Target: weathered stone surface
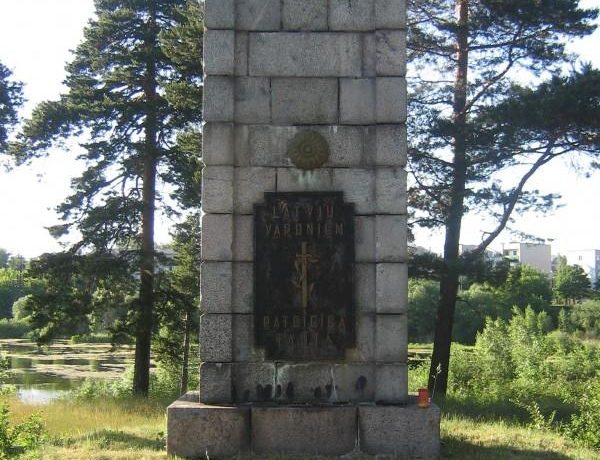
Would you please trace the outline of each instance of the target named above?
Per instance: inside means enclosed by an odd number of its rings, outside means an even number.
[[[203,262],[201,265],[201,311],[204,313],[232,313],[232,266],[231,262]]]
[[[406,261],[407,253],[407,236],[406,215],[376,215],[375,232],[375,258],[377,262],[402,262]]]
[[[358,214],[370,214],[374,213],[375,207],[375,180],[374,175],[371,170],[367,169],[349,168],[339,168],[333,170],[333,177],[334,187],[339,190],[344,190],[344,194],[345,200],[355,204],[355,212]]]
[[[371,216],[357,216],[355,219],[355,258],[356,262],[375,262],[375,217]]]
[[[233,357],[232,348],[232,315],[228,314],[203,314],[200,318],[200,358],[202,362],[209,362],[218,363],[231,362]]]
[[[239,77],[235,79],[235,113],[234,118],[237,123],[268,123],[271,119],[270,96],[270,83],[268,78]]]
[[[397,314],[406,313],[408,298],[407,286],[408,280],[408,266],[404,263],[384,263],[376,265],[376,309],[377,313],[390,313]]]
[[[376,129],[375,164],[382,166],[405,166],[407,157],[406,140],[406,125],[378,125]]]
[[[406,186],[407,174],[405,170],[401,168],[378,168],[376,171],[376,205],[375,209],[377,213],[386,214],[405,214],[407,211],[407,197]]]
[[[240,30],[259,31],[275,31],[279,30],[281,21],[280,0],[236,0],[236,29]]]
[[[377,113],[377,123],[402,123],[406,121],[406,79],[399,77],[378,77],[376,81]]]
[[[198,458],[207,456],[211,458],[235,455],[250,449],[250,409],[246,407],[218,406],[208,406],[195,402],[184,401],[180,399],[171,404],[167,410],[168,423],[167,430],[167,454],[173,456]]]
[[[235,15],[234,0],[205,0],[204,12],[205,12],[204,22],[206,27],[210,29],[233,29],[235,22]]]
[[[335,77],[340,76],[357,77],[361,75],[362,58],[361,43],[361,38],[359,34],[341,33],[254,33],[249,36],[249,75],[254,76],[291,77]]]
[[[375,364],[363,362],[352,362],[345,364],[316,363],[293,364],[289,363],[255,362],[235,362],[233,366],[233,379],[236,390],[236,401],[243,402],[317,403],[338,402],[356,402],[373,401],[375,392]]]
[[[283,30],[307,30],[318,31],[327,30],[328,26],[327,21],[327,0],[283,0],[282,15]]]
[[[204,65],[203,69],[206,75],[233,75],[234,71],[234,41],[235,34],[233,30],[209,30],[204,32]]]
[[[205,164],[210,166],[215,165],[233,165],[234,155],[234,131],[233,124],[229,123],[204,123],[202,130],[202,159]]]
[[[407,358],[407,318],[405,314],[377,314],[376,320],[375,343],[375,357],[377,362],[386,362],[384,363],[398,362],[405,363]]]
[[[239,149],[239,154],[236,159],[236,164],[241,165],[281,167],[290,167],[291,163],[287,154],[287,149],[290,141],[301,131],[310,129],[320,134],[327,140],[330,150],[330,155],[326,166],[339,167],[361,166],[362,160],[365,127],[359,126],[287,126],[249,125],[247,129],[248,147]]]
[[[277,366],[276,379],[277,384],[281,385],[283,394],[282,402],[291,401],[301,403],[331,403],[373,401],[374,396],[375,384],[375,366],[370,363],[352,363],[340,364],[318,363],[292,364],[282,363]],[[293,387],[293,398],[287,398],[285,394],[290,382]]]
[[[233,229],[233,219],[232,215],[220,214],[204,214],[202,217],[202,232],[201,237],[202,241],[201,250],[201,257],[203,261],[228,261],[232,260]]]
[[[237,215],[233,220],[234,224],[233,235],[233,260],[240,262],[252,262],[254,257],[253,238],[253,215]]]
[[[206,166],[202,172],[202,208],[204,212],[211,213],[232,213],[234,203],[233,196],[233,166]]]
[[[199,395],[199,401],[204,404],[224,404],[233,402],[232,393],[232,363],[201,363],[200,368]]]
[[[362,47],[363,47],[362,68],[362,73],[363,77],[372,77],[376,76],[376,64],[377,60],[376,47],[375,33],[362,33],[363,42]]]
[[[370,78],[354,79],[344,78],[340,80],[340,123],[345,124],[355,124],[360,125],[373,124],[376,122],[375,113],[376,109],[375,92],[375,79]]]
[[[370,313],[375,312],[376,300],[376,265],[373,263],[355,263],[355,296],[357,308],[357,313]],[[370,251],[374,259],[374,243],[373,241]]]
[[[402,363],[378,363],[376,367],[375,400],[377,403],[392,404],[402,404],[407,402],[408,396],[408,370],[406,364]]]
[[[234,60],[234,76],[248,76],[248,32],[236,32],[235,37]]]
[[[440,453],[440,410],[434,403],[427,409],[418,408],[415,397],[411,397],[407,406],[366,405],[358,407],[359,415],[359,435],[361,449],[370,454],[385,454],[394,455],[404,458],[437,459]]]
[[[265,192],[275,191],[276,185],[276,169],[270,168],[250,167],[252,168],[236,168],[235,173],[235,192],[234,209],[236,214],[252,214],[254,209],[254,205],[263,201]]]
[[[329,19],[330,30],[343,31],[368,31],[373,30],[375,25],[374,10],[374,0],[330,0]]]
[[[234,362],[246,362],[248,363],[261,362],[265,360],[265,354],[263,349],[255,347],[254,332],[254,315],[250,314],[237,314],[233,316],[233,358]]]
[[[297,78],[291,79],[273,78],[272,83],[272,112],[273,122],[277,124],[325,124],[338,123],[338,79],[310,78]]]
[[[371,314],[368,315],[362,314],[357,316],[357,324],[356,347],[352,349],[347,350],[346,355],[346,362],[372,362],[375,358],[375,316]]]
[[[404,76],[406,73],[406,31],[395,31],[382,30],[376,32],[376,70],[378,76]]]
[[[339,455],[352,451],[356,445],[357,411],[356,407],[252,407],[252,430],[253,450],[260,454],[279,452],[283,453],[311,455],[316,453],[328,455]]]
[[[333,170],[324,168],[311,171],[305,171],[292,168],[277,168],[277,187],[278,191],[292,191],[296,192],[305,191],[333,191],[335,188],[333,181]]]
[[[375,0],[375,20],[377,29],[404,29],[406,26],[406,0]]]
[[[232,77],[212,76],[208,76],[204,78],[203,95],[203,120],[206,122],[232,122],[234,113],[234,83]]]
[[[249,262],[234,262],[232,268],[232,274],[233,278],[232,289],[232,311],[235,313],[252,313],[253,309],[253,265]]]
[[[256,362],[252,363],[246,362],[240,362],[232,364],[232,384],[234,388],[234,400],[239,403],[272,401],[275,398],[276,388],[275,380],[276,376],[276,368],[275,363],[269,362]]]

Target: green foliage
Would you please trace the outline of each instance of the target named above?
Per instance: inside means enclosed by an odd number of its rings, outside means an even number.
[[[516,306],[520,308],[524,308],[530,305],[536,312],[545,309],[550,303],[552,299],[552,295],[551,282],[547,275],[528,265],[519,265],[510,269],[506,282],[503,286],[503,290],[508,297],[507,302],[511,306]]]
[[[11,318],[13,315],[13,304],[20,298],[29,294],[42,292],[44,288],[44,284],[42,280],[30,276],[23,268],[19,269],[10,267],[10,262],[14,259],[10,259],[7,268],[0,268],[0,318]]]
[[[553,281],[553,292],[556,300],[565,304],[574,303],[588,296],[591,292],[591,284],[589,279],[584,270],[579,265],[569,265],[565,263],[560,263],[556,270]]]
[[[22,83],[13,80],[11,71],[0,62],[0,153],[3,153],[7,146],[8,139],[11,128],[18,122],[18,108],[23,102]],[[0,267],[4,266],[0,263]],[[3,261],[0,257],[0,262]]]
[[[110,310],[122,311],[122,317],[126,314],[135,282],[128,259],[110,253],[100,254],[74,255],[70,253],[43,254],[32,262],[29,271],[32,276],[43,281],[45,288],[43,292],[30,295],[23,299],[23,304],[19,306],[19,316],[26,319],[33,329],[33,336],[39,344],[46,343],[57,337],[69,337],[74,334],[85,334],[90,332],[94,312]]]
[[[561,316],[562,325],[561,330],[568,332],[575,332],[589,338],[600,338],[600,299],[593,298],[564,308]]]
[[[408,336],[410,342],[430,342],[433,338],[433,326],[435,322],[435,314],[439,300],[439,283],[435,281],[423,279],[409,279],[408,292]]]
[[[162,380],[169,380],[184,393],[190,385],[189,376],[195,376],[196,372],[190,372],[190,367],[195,368],[195,361],[190,365],[190,351],[192,344],[198,336],[198,321],[199,315],[198,306],[200,302],[200,237],[199,216],[192,214],[183,222],[177,225],[173,238],[173,249],[174,257],[172,271],[161,274],[160,291],[157,313],[159,320],[160,326],[154,340],[153,347],[157,362],[163,374]]]
[[[18,339],[25,338],[31,331],[31,327],[29,323],[25,320],[16,320],[0,319],[0,339]]]
[[[39,448],[45,439],[45,429],[41,417],[36,414],[28,416],[25,420],[18,424],[11,426],[9,418],[9,410],[4,404],[0,408],[0,458],[19,458],[26,452]]]
[[[487,317],[509,319],[512,315],[513,305],[521,308],[532,307],[535,312],[546,311],[554,322],[554,316],[559,314],[557,309],[554,313],[549,305],[552,295],[550,283],[546,275],[529,266],[516,266],[508,271],[505,282],[499,285],[474,283],[467,289],[460,292],[455,313],[453,331],[453,340],[465,344],[474,344],[477,333],[483,331]],[[439,302],[439,282],[424,279],[410,280],[408,302],[409,317],[408,322],[409,342],[427,342],[432,340],[437,307]]]
[[[566,427],[566,432],[573,438],[590,447],[600,449],[600,378],[591,381],[586,385],[581,393],[576,393],[571,400],[578,407],[578,412],[573,415]]]
[[[69,341],[73,344],[90,343],[113,343],[113,335],[106,333],[90,333],[88,334],[80,334],[71,336]]]

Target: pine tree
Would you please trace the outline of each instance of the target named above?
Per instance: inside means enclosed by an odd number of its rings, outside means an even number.
[[[18,121],[18,109],[23,102],[22,83],[16,81],[12,79],[12,72],[0,62],[0,153],[5,151],[7,147],[9,131]]]
[[[437,377],[436,394],[446,393],[452,329],[460,275],[473,258],[479,256],[508,224],[514,212],[548,209],[556,197],[552,194],[543,196],[526,188],[529,179],[543,166],[554,158],[575,152],[598,154],[598,98],[585,99],[597,78],[598,72],[588,69],[569,78],[560,76],[561,68],[572,59],[565,53],[564,44],[569,38],[582,36],[592,32],[597,10],[580,10],[577,0],[411,0],[410,4],[409,53],[412,69],[410,105],[409,110],[410,168],[415,185],[408,191],[416,223],[428,227],[441,227],[445,229],[444,261],[429,384],[431,390]],[[476,249],[463,258],[458,255],[462,220],[468,211],[484,214],[496,222]],[[554,80],[537,88],[519,88],[514,85],[525,77],[536,82],[544,82],[550,75]],[[572,96],[584,111],[582,117],[567,109]],[[499,174],[508,170],[514,171],[511,176]]]
[[[170,39],[165,45],[160,38],[197,20],[186,15],[195,8],[184,0],[95,0],[96,16],[86,26],[82,43],[75,49],[73,61],[67,65],[66,91],[58,100],[41,103],[26,122],[20,141],[13,151],[18,160],[27,161],[44,154],[51,147],[69,138],[86,138],[80,144],[85,150],[79,157],[87,164],[84,173],[73,181],[73,193],[58,208],[64,223],[52,229],[57,238],[76,229],[81,239],[68,250],[71,255],[90,250],[100,253],[113,253],[135,258],[140,280],[133,323],[135,339],[134,392],[146,395],[149,385],[150,350],[154,319],[155,289],[155,256],[154,232],[157,203],[164,203],[164,209],[172,211],[173,207],[162,201],[166,189],[174,197],[197,190],[186,178],[196,177],[194,154],[181,148],[176,142],[178,134],[199,123],[201,114],[198,104],[188,103],[189,110],[182,110],[183,101],[171,97],[177,90],[197,82],[202,74],[198,64],[182,68],[175,57],[179,45],[187,47],[187,40]],[[201,55],[189,56],[189,62],[198,63]],[[196,98],[197,89],[188,96]]]

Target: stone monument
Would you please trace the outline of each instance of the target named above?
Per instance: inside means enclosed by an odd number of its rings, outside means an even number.
[[[176,455],[221,457],[248,451],[339,455],[358,449],[366,453],[435,458],[439,450],[439,408],[420,409],[407,390],[407,341],[406,96],[405,0],[205,0],[203,139],[202,243],[200,353],[200,392],[190,392],[168,408],[168,452]]]

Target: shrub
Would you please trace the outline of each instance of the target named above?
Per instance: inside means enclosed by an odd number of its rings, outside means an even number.
[[[24,338],[32,330],[28,322],[24,320],[16,320],[0,319],[0,339],[17,339]]]
[[[45,430],[40,416],[36,414],[31,415],[17,425],[11,426],[9,418],[9,409],[4,405],[0,407],[0,452],[1,458],[15,458],[19,457],[25,452],[39,448],[44,440],[45,436]]]
[[[566,431],[569,436],[587,446],[595,448],[600,448],[600,380],[596,379],[595,381],[588,383],[585,387],[584,392],[571,400],[578,408],[578,412],[572,416],[569,422],[566,426]]]

